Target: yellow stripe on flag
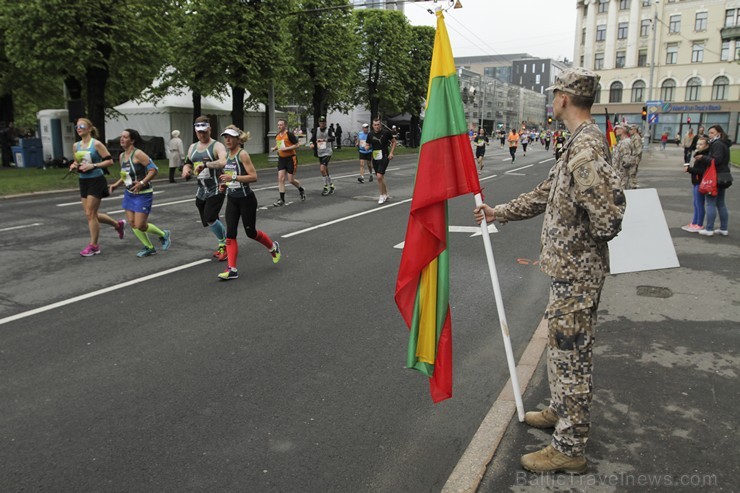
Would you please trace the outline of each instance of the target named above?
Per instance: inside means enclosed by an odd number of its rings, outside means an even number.
[[[432,83],[433,79],[437,77],[447,77],[456,73],[454,60],[445,23],[444,23],[442,11],[436,11],[437,21],[437,34],[435,38],[432,61],[431,62],[430,73],[427,96],[427,105],[430,98]]]
[[[436,359],[437,339],[437,329],[436,325],[437,303],[438,271],[438,258],[435,258],[421,271],[419,291],[419,307],[420,307],[418,336],[416,354],[419,361],[424,363],[435,364]]]

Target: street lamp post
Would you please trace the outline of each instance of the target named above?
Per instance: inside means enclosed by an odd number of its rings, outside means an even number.
[[[654,13],[652,25],[652,40],[651,57],[649,79],[648,96],[647,101],[653,101],[653,90],[655,71],[656,42],[657,40],[658,6],[658,0],[656,0],[654,6]],[[650,132],[649,113],[643,124],[643,148],[649,150],[649,145],[651,138]]]

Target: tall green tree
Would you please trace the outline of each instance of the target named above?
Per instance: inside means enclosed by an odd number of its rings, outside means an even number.
[[[63,77],[71,96],[84,96],[87,116],[104,136],[105,110],[140,94],[152,81],[161,68],[167,43],[165,35],[167,15],[172,3],[167,0],[129,0],[125,2],[109,0],[6,0],[5,8],[14,25],[6,34],[6,53],[10,61],[21,70],[36,72],[41,78],[45,73]]]
[[[427,96],[429,74],[434,45],[435,28],[428,26],[410,26],[409,62],[409,81],[406,87],[407,92],[402,111],[410,114],[410,122],[411,140],[406,144],[414,148],[418,145],[417,141],[421,109]]]
[[[300,101],[305,90],[310,98],[310,105],[313,111],[313,127],[317,126],[319,116],[325,115],[327,111],[336,109],[347,110],[355,103],[354,91],[357,83],[359,45],[355,29],[351,6],[349,0],[296,0],[296,11],[291,12],[289,27],[294,48],[296,73],[293,83],[294,98]]]
[[[407,98],[407,87],[410,82],[409,73],[411,60],[409,52],[411,43],[410,26],[402,12],[377,9],[368,9],[355,11],[357,21],[356,30],[361,42],[361,48],[359,56],[361,65],[360,73],[364,83],[358,87],[358,98],[366,103],[374,120],[382,110],[385,115],[401,113]]]

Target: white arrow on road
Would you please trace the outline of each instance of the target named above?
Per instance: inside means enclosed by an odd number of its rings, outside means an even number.
[[[480,236],[482,235],[480,227],[476,226],[454,226],[450,225],[448,229],[450,233],[472,233],[470,237]],[[489,233],[497,233],[498,231],[494,223],[488,225],[488,229]],[[403,249],[405,241],[394,246],[394,248]]]

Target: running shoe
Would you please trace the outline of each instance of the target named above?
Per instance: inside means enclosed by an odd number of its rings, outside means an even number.
[[[219,261],[226,261],[227,259],[227,254],[226,250],[225,245],[220,245],[217,250],[214,254],[214,258],[215,258]]]
[[[159,238],[162,245],[162,250],[164,251],[168,250],[171,245],[171,234],[169,230],[164,230],[164,236]]]
[[[378,204],[382,204],[388,200],[388,196],[386,195],[380,195],[379,197]]]
[[[328,186],[324,186],[323,191],[321,193],[322,196],[326,196],[330,194],[329,188]]]
[[[156,254],[156,250],[153,246],[151,247],[152,248],[144,246],[136,255],[140,258],[147,257]]]
[[[369,182],[373,182],[373,177],[372,172],[369,176]]]
[[[281,256],[281,252],[279,244],[277,241],[273,241],[273,247],[270,251],[271,256],[272,255],[274,263],[278,263],[280,260]]]
[[[729,235],[729,231],[727,230],[718,229],[718,230],[714,231],[718,234],[723,236],[727,236]]]
[[[702,228],[702,226],[691,223],[689,224],[681,227],[682,230],[689,232],[697,232],[704,228]]]
[[[97,255],[101,253],[100,250],[99,246],[95,246],[91,244],[90,243],[87,247],[80,252],[80,255],[84,257],[90,257],[94,255]]]
[[[279,199],[272,205],[275,207],[280,207],[285,205],[285,201],[283,199]]]
[[[118,221],[116,226],[115,229],[118,234],[120,240],[124,239],[126,221],[127,220],[123,219]]]
[[[236,279],[239,277],[238,273],[236,269],[227,268],[224,272],[218,274],[218,278],[224,281],[233,280],[231,279]]]
[[[329,194],[333,194],[335,190],[335,187],[333,183],[331,183],[330,186],[329,190]]]
[[[305,201],[306,197],[305,190],[302,188],[300,188],[299,191],[301,201]]]
[[[364,183],[364,178],[361,176],[357,178],[358,182],[360,183]]]
[[[699,234],[705,236],[710,236],[708,237],[714,236],[715,233],[714,230],[710,230],[702,229],[698,231]]]

